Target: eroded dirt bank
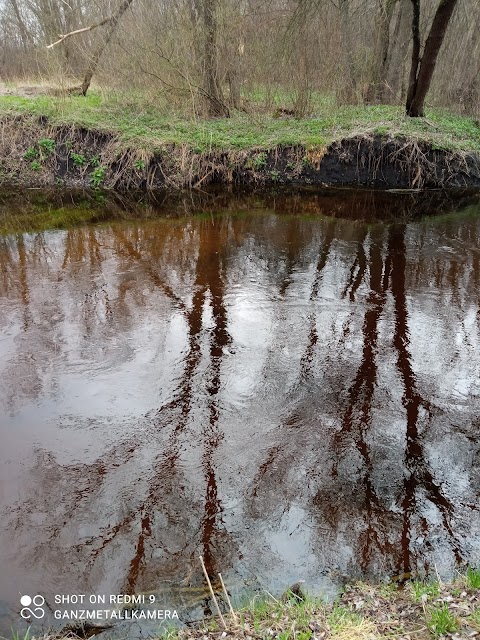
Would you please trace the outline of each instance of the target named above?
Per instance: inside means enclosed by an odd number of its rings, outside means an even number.
[[[260,185],[296,184],[305,185],[359,185],[386,188],[423,188],[480,187],[480,158],[478,154],[434,148],[431,144],[401,137],[395,138],[376,135],[360,135],[313,148],[302,145],[238,150],[198,152],[188,145],[164,145],[161,149],[151,150],[129,147],[114,134],[96,131],[76,126],[53,125],[45,117],[5,116],[0,121],[1,132],[0,149],[0,183],[30,186],[102,187],[120,190],[193,187],[199,189],[211,184]]]

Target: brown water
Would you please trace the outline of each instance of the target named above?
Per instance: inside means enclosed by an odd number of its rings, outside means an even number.
[[[210,575],[221,571],[231,592],[239,596],[262,588],[276,594],[300,578],[310,592],[331,595],[349,575],[385,579],[409,572],[451,574],[457,564],[480,564],[480,206],[473,205],[447,215],[411,220],[392,198],[379,209],[351,193],[346,199],[307,197],[227,200],[197,215],[180,215],[181,207],[160,206],[143,218],[0,238],[0,628],[21,627],[19,595],[41,593],[52,608],[54,594],[156,594],[159,605],[176,608],[184,621],[209,611],[198,556],[203,555]],[[322,216],[362,210],[369,223]],[[404,219],[386,222],[399,213]]]

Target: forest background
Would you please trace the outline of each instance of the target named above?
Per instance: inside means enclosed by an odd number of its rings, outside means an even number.
[[[480,117],[480,3],[476,0],[2,0],[0,6],[0,74],[4,82],[27,78],[54,84],[67,93],[88,93],[92,79],[98,89],[142,97],[161,114],[173,113],[188,117],[230,116],[236,109],[251,114],[264,113],[301,118],[320,113],[324,115],[339,105],[404,104],[408,115],[424,116],[425,106],[445,108],[454,113],[475,118]]]

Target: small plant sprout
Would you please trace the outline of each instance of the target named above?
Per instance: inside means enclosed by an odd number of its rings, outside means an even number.
[[[262,168],[266,165],[267,161],[267,153],[263,152],[257,154],[252,158],[252,162],[253,168],[258,170]]]
[[[143,171],[144,170],[146,165],[145,162],[145,161],[139,159],[135,161],[134,164],[135,169],[139,171]]]
[[[90,177],[90,182],[93,187],[98,188],[104,181],[106,173],[106,169],[102,166],[98,166],[91,172]]]
[[[37,160],[33,160],[30,165],[31,169],[35,171],[37,171],[41,169],[41,164]]]
[[[40,150],[41,155],[48,155],[54,151],[55,149],[55,142],[53,139],[45,138],[46,139],[42,139],[38,140],[38,146]]]
[[[438,596],[440,593],[440,586],[438,582],[424,582],[417,580],[410,583],[411,592],[414,600],[417,602]]]
[[[29,161],[34,160],[38,157],[38,151],[32,146],[27,149],[23,156],[25,160]]]
[[[87,159],[86,158],[83,154],[78,154],[73,152],[69,153],[74,165],[77,167],[83,167],[87,163]]]

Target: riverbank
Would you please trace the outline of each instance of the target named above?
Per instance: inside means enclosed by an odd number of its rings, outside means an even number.
[[[268,593],[256,595],[245,607],[228,610],[227,603],[217,596],[224,613],[197,624],[181,629],[170,627],[158,640],[222,640],[226,638],[252,640],[371,640],[393,638],[400,640],[433,640],[441,638],[463,639],[479,637],[480,633],[480,570],[469,569],[465,574],[458,577],[452,582],[412,580],[402,581],[377,585],[360,582],[347,587],[335,602],[328,603],[320,598],[311,598],[297,585],[277,599]],[[93,637],[104,629],[87,622],[85,628],[70,626],[68,634],[62,633],[44,636],[43,640],[62,640],[66,638]]]
[[[154,104],[131,99],[93,94],[89,96],[0,95],[0,184],[18,184],[30,186],[100,187],[119,190],[170,188],[203,188],[211,184],[238,185],[357,185],[390,188],[480,187],[480,124],[474,120],[433,111],[424,119],[405,117],[402,107],[382,106],[350,106],[319,109],[319,113],[307,119],[297,119],[284,110],[261,114],[240,113],[229,119],[190,120],[158,113]]]
[[[343,593],[335,603],[326,604],[323,600],[287,593],[280,600],[270,597],[265,600],[252,600],[249,606],[225,618],[226,629],[218,619],[194,629],[183,630],[175,636],[180,640],[191,640],[201,638],[277,638],[281,640],[322,640],[328,638],[335,640],[367,640],[379,638],[396,638],[403,640],[441,638],[474,638],[480,634],[480,571],[469,569],[467,573],[447,585],[439,580],[426,582],[417,580],[400,583],[376,585],[361,583],[346,587]]]
[[[447,585],[439,580],[427,582],[415,580],[399,584],[372,585],[361,583],[346,587],[343,593],[335,603],[327,604],[320,599],[313,599],[288,593],[280,599],[252,600],[249,606],[225,618],[226,629],[218,619],[194,629],[183,630],[175,636],[181,640],[191,640],[201,638],[277,638],[281,640],[309,640],[330,638],[334,640],[367,640],[376,638],[421,639],[450,637],[455,638],[474,638],[480,634],[480,571],[469,569],[467,573]]]

